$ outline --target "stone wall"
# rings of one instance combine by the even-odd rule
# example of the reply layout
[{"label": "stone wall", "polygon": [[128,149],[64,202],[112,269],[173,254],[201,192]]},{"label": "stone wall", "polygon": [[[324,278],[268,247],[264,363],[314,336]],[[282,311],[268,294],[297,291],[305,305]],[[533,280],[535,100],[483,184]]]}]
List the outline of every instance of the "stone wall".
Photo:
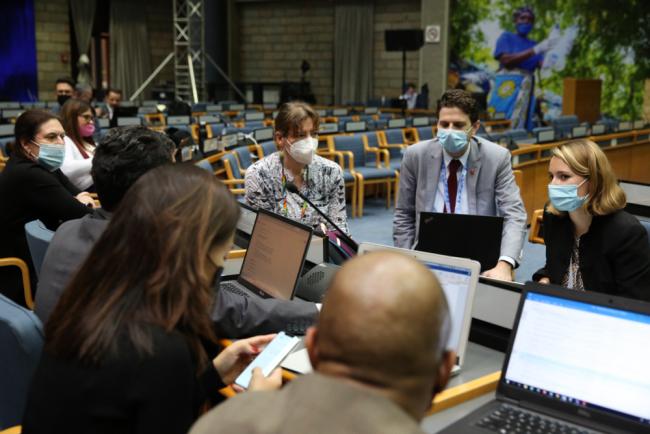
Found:
[{"label": "stone wall", "polygon": [[55,82],[57,78],[64,76],[71,76],[70,32],[69,26],[68,5],[67,0],[34,0],[36,41],[38,84],[38,100],[55,100]]},{"label": "stone wall", "polygon": [[[373,79],[374,95],[377,99],[382,96],[395,97],[400,94],[402,78],[402,52],[385,52],[385,30],[410,29],[416,29],[421,27],[420,20],[420,0],[404,0],[397,2],[393,0],[376,0],[375,5],[374,63],[374,75]],[[406,82],[412,82],[418,87],[419,61],[419,52],[406,52]]]},{"label": "stone wall", "polygon": [[[246,81],[298,81],[300,77],[300,64],[303,58],[313,67],[307,75],[319,104],[330,104],[333,100],[333,94],[335,3],[327,0],[303,1],[244,2],[239,4],[241,48],[240,61],[241,80]],[[420,28],[420,0],[376,0],[373,59],[375,72],[373,77],[374,97],[395,97],[400,94],[402,75],[402,54],[398,52],[386,53],[384,45],[384,31],[390,29],[407,29]],[[407,53],[406,80],[418,83],[419,53]]]},{"label": "stone wall", "polygon": [[301,77],[300,67],[303,59],[309,62],[311,68],[307,76],[319,104],[330,104],[333,99],[333,76],[334,10],[333,3],[328,1],[277,1],[279,2],[239,3],[240,31],[240,80],[248,82],[260,82],[299,81]]}]

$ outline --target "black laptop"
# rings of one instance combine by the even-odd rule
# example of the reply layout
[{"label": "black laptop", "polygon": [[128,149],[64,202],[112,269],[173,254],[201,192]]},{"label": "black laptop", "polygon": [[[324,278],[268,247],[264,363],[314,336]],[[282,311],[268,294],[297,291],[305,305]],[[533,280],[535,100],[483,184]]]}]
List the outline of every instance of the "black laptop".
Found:
[{"label": "black laptop", "polygon": [[481,263],[481,271],[489,270],[497,264],[500,254],[501,240],[503,224],[503,217],[443,213],[421,212],[420,216],[418,236],[418,243],[414,249],[443,255],[473,259]]},{"label": "black laptop", "polygon": [[650,303],[591,292],[582,292],[532,283],[527,283],[520,302],[515,324],[496,393],[496,398],[445,429],[441,433],[562,433],[634,433],[650,432]]},{"label": "black laptop", "polygon": [[249,242],[239,275],[235,281],[222,281],[220,289],[248,297],[250,292],[264,298],[274,298],[286,300],[292,299],[302,270],[313,232],[312,228],[274,213],[260,209],[257,213]]}]

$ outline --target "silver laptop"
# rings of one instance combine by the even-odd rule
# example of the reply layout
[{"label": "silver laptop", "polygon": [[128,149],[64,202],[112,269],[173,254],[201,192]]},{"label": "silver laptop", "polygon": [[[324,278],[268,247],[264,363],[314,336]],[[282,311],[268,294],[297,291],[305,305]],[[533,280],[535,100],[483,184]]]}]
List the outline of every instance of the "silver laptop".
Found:
[{"label": "silver laptop", "polygon": [[244,258],[239,276],[233,281],[223,281],[219,289],[247,297],[251,292],[265,298],[274,298],[288,300],[292,299],[300,276],[313,231],[311,227],[299,223],[276,214],[263,210],[258,210],[250,241]]},{"label": "silver laptop", "polygon": [[452,374],[458,373],[463,365],[469,334],[472,316],[472,309],[475,291],[480,273],[480,264],[473,260],[393,247],[370,243],[360,243],[358,255],[374,251],[388,250],[398,252],[413,257],[429,268],[437,277],[447,298],[452,322],[452,327],[447,348],[457,353],[457,362],[453,369]]},{"label": "silver laptop", "polygon": [[[401,253],[413,257],[432,270],[440,282],[447,299],[450,310],[452,325],[449,341],[446,347],[457,352],[457,361],[451,374],[459,373],[464,362],[471,322],[472,305],[480,271],[480,265],[477,261],[411,250],[404,249],[366,242],[359,245],[358,255],[376,251],[383,251],[387,250]],[[298,348],[284,360],[281,366],[286,369],[301,373],[307,373],[312,371],[307,352],[304,348]]]}]

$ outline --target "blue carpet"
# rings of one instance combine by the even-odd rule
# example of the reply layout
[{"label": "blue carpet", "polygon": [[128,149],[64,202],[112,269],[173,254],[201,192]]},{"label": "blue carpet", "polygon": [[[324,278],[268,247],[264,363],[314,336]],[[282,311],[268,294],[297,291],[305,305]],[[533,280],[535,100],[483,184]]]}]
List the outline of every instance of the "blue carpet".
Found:
[{"label": "blue carpet", "polygon": [[[364,216],[360,218],[348,219],[349,227],[353,238],[358,242],[371,242],[391,246],[393,245],[392,236],[392,225],[394,208],[386,209],[385,204],[385,199],[381,198],[377,199],[371,198],[367,198],[364,203]],[[517,281],[524,282],[531,279],[533,273],[545,264],[545,246],[537,244],[532,244],[527,241],[524,245],[524,250],[522,262],[516,271],[515,275]],[[348,206],[348,216],[351,215],[351,208]]]}]

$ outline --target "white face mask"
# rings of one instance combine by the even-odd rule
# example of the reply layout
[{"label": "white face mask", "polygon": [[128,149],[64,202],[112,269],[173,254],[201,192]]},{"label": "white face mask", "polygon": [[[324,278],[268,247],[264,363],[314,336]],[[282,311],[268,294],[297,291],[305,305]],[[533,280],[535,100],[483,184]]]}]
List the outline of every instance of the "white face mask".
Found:
[{"label": "white face mask", "polygon": [[317,139],[311,137],[307,137],[303,139],[295,142],[284,148],[289,154],[296,162],[307,165],[311,163],[316,150],[318,146],[318,142]]}]

